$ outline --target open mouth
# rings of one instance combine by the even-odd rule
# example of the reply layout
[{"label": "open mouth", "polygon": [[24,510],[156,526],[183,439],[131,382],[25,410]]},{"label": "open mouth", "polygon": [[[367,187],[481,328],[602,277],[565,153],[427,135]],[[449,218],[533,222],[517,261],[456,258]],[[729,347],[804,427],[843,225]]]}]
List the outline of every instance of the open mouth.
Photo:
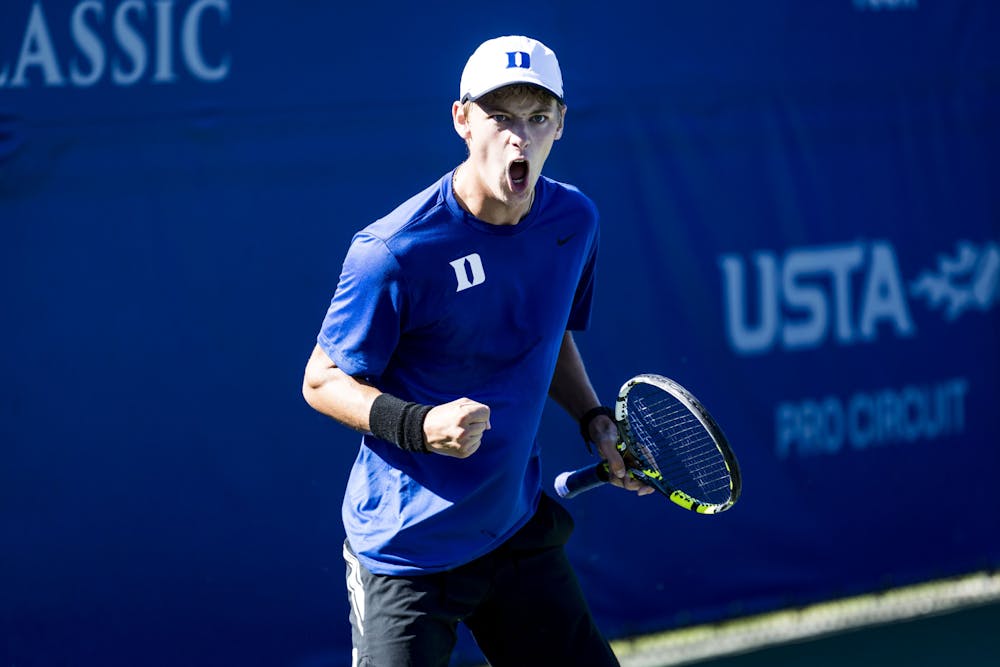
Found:
[{"label": "open mouth", "polygon": [[529,166],[528,160],[518,159],[511,162],[508,168],[508,175],[512,191],[520,193],[524,191],[528,186]]}]

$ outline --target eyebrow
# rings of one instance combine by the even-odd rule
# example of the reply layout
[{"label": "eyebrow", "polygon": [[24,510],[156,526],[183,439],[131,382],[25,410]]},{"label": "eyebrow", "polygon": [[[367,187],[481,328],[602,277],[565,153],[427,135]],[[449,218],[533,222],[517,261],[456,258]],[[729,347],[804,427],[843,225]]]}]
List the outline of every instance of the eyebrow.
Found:
[{"label": "eyebrow", "polygon": [[[484,112],[488,115],[493,115],[499,113],[503,113],[507,115],[516,115],[511,109],[501,104],[494,103],[492,104],[477,103]],[[526,112],[526,115],[549,114],[556,113],[549,104],[548,106],[537,106]]]}]

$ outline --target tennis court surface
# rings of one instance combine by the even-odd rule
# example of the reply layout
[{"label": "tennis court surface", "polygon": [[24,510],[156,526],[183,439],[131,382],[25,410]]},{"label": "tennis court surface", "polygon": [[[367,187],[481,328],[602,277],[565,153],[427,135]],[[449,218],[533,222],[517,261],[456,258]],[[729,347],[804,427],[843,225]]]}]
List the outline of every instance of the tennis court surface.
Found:
[{"label": "tennis court surface", "polygon": [[707,626],[700,626],[614,644],[624,667],[664,667],[688,664],[703,667],[778,667],[806,665],[813,667],[925,667],[991,667],[1000,665],[1000,642],[996,639],[1000,626],[1000,573],[982,573],[830,602],[796,610],[789,610]]}]

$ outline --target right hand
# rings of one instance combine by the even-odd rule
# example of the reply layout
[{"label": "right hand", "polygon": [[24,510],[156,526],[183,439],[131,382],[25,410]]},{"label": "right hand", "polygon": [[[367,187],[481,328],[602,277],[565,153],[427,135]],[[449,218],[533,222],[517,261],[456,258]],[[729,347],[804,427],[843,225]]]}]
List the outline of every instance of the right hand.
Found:
[{"label": "right hand", "polygon": [[490,407],[468,398],[461,398],[454,401],[436,406],[427,413],[424,423],[424,433],[428,450],[434,453],[460,458],[471,456],[480,446],[484,431],[490,429]]}]

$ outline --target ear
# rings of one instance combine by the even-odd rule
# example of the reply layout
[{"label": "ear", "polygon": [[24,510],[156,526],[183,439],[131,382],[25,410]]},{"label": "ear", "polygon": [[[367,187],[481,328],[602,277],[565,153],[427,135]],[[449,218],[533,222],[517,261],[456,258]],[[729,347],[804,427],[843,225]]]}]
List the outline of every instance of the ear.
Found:
[{"label": "ear", "polygon": [[564,105],[559,105],[559,117],[557,129],[555,136],[555,140],[561,139],[563,132],[567,107]]},{"label": "ear", "polygon": [[452,111],[453,125],[456,132],[462,139],[468,142],[471,136],[471,129],[469,126],[469,119],[466,112],[467,106],[459,101],[453,102]]}]

